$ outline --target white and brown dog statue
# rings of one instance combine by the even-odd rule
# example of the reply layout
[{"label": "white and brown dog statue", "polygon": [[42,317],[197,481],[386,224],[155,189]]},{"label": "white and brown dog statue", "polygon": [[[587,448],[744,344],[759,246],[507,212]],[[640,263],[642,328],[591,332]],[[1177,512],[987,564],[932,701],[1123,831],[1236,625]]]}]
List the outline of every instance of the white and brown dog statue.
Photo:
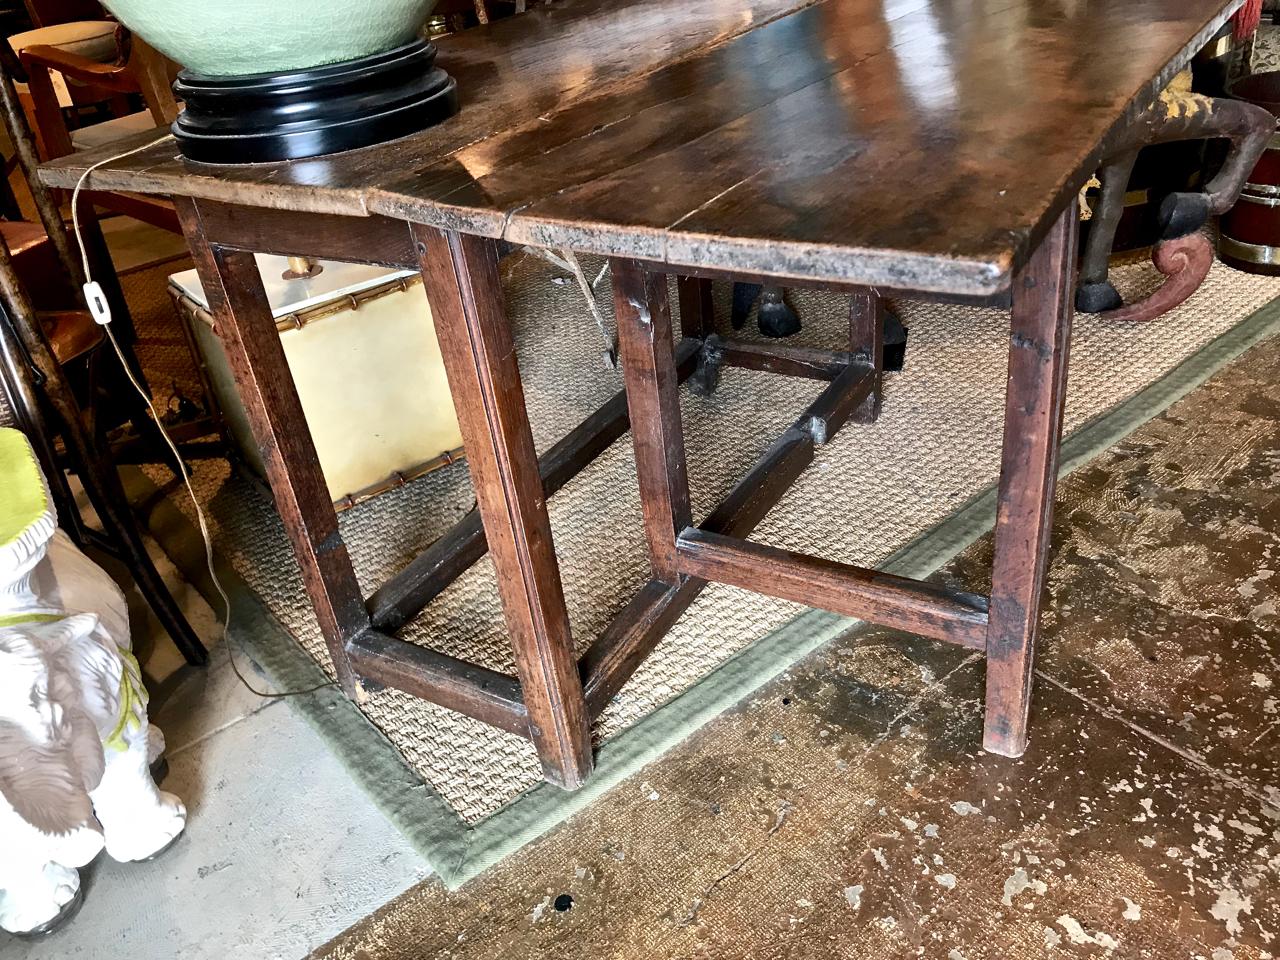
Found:
[{"label": "white and brown dog statue", "polygon": [[186,811],[180,799],[157,789],[148,762],[164,748],[159,731],[148,724],[145,692],[138,664],[131,654],[127,606],[118,586],[59,530],[46,484],[26,438],[16,430],[0,430],[0,928],[20,934],[46,933],[71,916],[81,899],[77,868],[88,864],[103,848],[115,861],[144,861],[167,847],[185,828]]}]

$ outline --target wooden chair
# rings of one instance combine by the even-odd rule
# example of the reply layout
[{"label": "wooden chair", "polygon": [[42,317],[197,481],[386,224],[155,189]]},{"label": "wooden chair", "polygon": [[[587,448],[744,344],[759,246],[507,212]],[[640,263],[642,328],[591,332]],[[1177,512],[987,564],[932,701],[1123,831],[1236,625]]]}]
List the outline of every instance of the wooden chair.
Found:
[{"label": "wooden chair", "polygon": [[[80,547],[92,546],[116,557],[126,565],[144,597],[189,664],[207,663],[207,651],[165,585],[148,554],[115,467],[93,435],[66,373],[66,366],[100,351],[103,334],[86,311],[67,311],[52,315],[37,313],[25,293],[6,246],[0,240],[0,378],[22,430],[33,440],[64,527]],[[54,437],[61,437],[67,462],[76,473],[105,530],[101,534],[84,525],[54,443]]]},{"label": "wooden chair", "polygon": [[[78,306],[49,234],[38,223],[0,221],[0,381],[21,428],[31,439],[50,485],[61,523],[79,547],[93,546],[124,562],[143,595],[190,664],[205,663],[206,651],[161,580],[145,549],[113,465],[103,454],[101,432],[92,415],[92,405],[82,405],[78,392],[92,400],[99,367],[115,361],[102,353],[105,336],[88,312]],[[63,463],[71,464],[105,528],[103,535],[85,525],[67,479]],[[65,454],[58,456],[53,438],[61,437]],[[40,300],[33,299],[32,290],[40,290]]]},{"label": "wooden chair", "polygon": [[[18,56],[28,81],[33,110],[33,125],[42,158],[48,160],[104,145],[135,133],[167,126],[177,117],[178,107],[170,86],[177,67],[144,42],[119,28],[116,41],[123,54],[120,63],[102,63],[59,48],[39,45],[24,48]],[[117,115],[103,122],[71,128],[54,86],[54,75],[108,92],[116,99]],[[93,203],[172,232],[181,233],[173,205],[166,200],[123,193],[94,193]],[[141,110],[122,109],[140,99],[146,108]]]},{"label": "wooden chair", "polygon": [[[0,46],[12,73],[29,122],[33,122],[33,105],[25,74],[17,58],[24,49],[34,46],[50,46],[98,63],[113,63],[121,58],[117,37],[119,24],[109,17],[95,0],[26,0],[22,22],[6,33],[7,42]],[[59,76],[55,83],[58,101],[64,109],[77,111],[109,104],[113,96],[112,92],[79,82],[68,82]],[[19,15],[15,11],[10,23]]]}]

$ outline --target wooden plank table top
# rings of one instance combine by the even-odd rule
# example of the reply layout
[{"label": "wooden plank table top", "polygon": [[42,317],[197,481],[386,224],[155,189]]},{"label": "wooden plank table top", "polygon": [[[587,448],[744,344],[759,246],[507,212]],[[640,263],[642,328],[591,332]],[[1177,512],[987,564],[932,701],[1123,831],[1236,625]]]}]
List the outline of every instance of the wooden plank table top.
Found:
[{"label": "wooden plank table top", "polygon": [[[593,769],[591,723],[710,582],[724,583],[983,651],[988,665],[983,747],[1012,758],[1026,750],[1036,634],[1049,550],[1076,277],[1079,189],[1101,160],[1156,139],[1228,137],[1232,154],[1204,193],[1175,197],[1182,221],[1229,205],[1275,128],[1269,113],[1235,101],[1233,110],[1160,93],[1244,0],[577,0],[556,0],[549,7],[440,41],[439,62],[459,81],[462,113],[413,137],[341,155],[257,166],[193,166],[154,133],[48,164],[41,177],[62,188],[91,173],[90,189],[173,195],[285,528],[343,691],[358,701],[375,685],[390,686],[531,739],[549,781],[575,789]],[[1007,292],[1012,324],[990,597],[767,546],[745,538],[844,424],[874,422],[882,398],[884,296],[888,291],[1003,300]],[[477,509],[365,598],[343,539],[254,258],[264,251],[421,268],[476,492]],[[626,388],[538,458],[500,279],[498,238],[609,255]],[[652,576],[580,656],[573,638],[545,500],[630,429]],[[678,388],[688,378],[710,394],[724,366],[825,379],[827,385],[705,518],[692,515]],[[831,351],[725,340],[712,322],[709,277],[726,276],[841,286],[852,293],[846,349]],[[513,677],[411,642],[395,633],[487,552],[492,560],[517,674]],[[678,340],[666,276],[681,274]]]},{"label": "wooden plank table top", "polygon": [[[181,160],[172,141],[94,172],[93,188],[179,195],[295,210],[395,217],[486,236],[686,266],[982,296],[1003,290],[1069,196],[1092,174],[1108,136],[1146,107],[1242,0],[1133,0],[1095,4],[1076,0],[745,0],[559,0],[545,8],[439,41],[439,63],[459,81],[461,114],[414,137],[329,158],[243,167],[200,167]],[[87,165],[131,145],[123,141],[104,150],[77,154],[44,168],[48,183],[70,187]]]}]

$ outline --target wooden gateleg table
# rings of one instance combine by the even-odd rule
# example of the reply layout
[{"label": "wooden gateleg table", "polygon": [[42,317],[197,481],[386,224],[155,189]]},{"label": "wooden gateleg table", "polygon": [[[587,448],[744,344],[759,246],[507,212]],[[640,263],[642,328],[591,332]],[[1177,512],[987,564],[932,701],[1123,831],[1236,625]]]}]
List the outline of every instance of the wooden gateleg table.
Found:
[{"label": "wooden gateleg table", "polygon": [[[356,698],[368,684],[392,686],[532,739],[548,780],[573,789],[592,772],[591,722],[708,582],[724,582],[983,651],[987,660],[986,749],[1016,757],[1026,748],[1035,638],[1048,552],[1075,283],[1078,191],[1125,132],[1243,0],[1136,0],[1104,5],[1015,0],[988,9],[958,0],[559,0],[553,5],[441,41],[438,62],[458,80],[462,113],[435,128],[393,143],[326,158],[255,166],[209,168],[183,162],[170,141],[92,171],[91,188],[173,195],[342,688]],[[745,539],[825,443],[880,414],[883,297],[889,294],[1008,306],[1012,317],[992,595],[984,597],[782,550]],[[369,597],[361,595],[254,264],[254,251],[421,268],[465,442],[479,508]],[[540,458],[535,453],[498,272],[498,239],[609,256],[626,388]],[[580,659],[575,656],[545,500],[629,428],[634,442],[652,577]],[[707,517],[692,514],[677,397],[683,381],[706,393],[738,367],[825,381],[826,387]],[[713,330],[708,282],[716,277],[841,289],[850,295],[849,339],[833,351],[728,340]],[[493,562],[518,674],[510,677],[398,639],[395,633],[487,550]],[[43,170],[48,183],[69,188],[89,166],[145,139],[60,159]],[[666,277],[679,276],[680,330],[674,331]]]}]

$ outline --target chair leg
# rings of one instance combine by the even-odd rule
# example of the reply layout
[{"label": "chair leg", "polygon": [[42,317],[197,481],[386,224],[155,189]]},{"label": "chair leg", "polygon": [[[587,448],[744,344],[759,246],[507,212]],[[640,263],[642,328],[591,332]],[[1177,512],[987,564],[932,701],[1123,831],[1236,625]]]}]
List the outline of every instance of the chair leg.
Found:
[{"label": "chair leg", "polygon": [[95,462],[85,463],[80,478],[91,503],[98,514],[114,547],[114,553],[125,564],[144,598],[187,662],[199,666],[208,662],[207,651],[157,570],[147,550],[113,465],[108,461],[95,458]]},{"label": "chair leg", "polygon": [[1078,228],[1076,203],[1072,201],[1014,282],[1007,396],[986,652],[987,662],[984,749],[1005,756],[1020,757],[1026,748],[1035,645],[1048,556],[1064,404],[1072,306],[1071,279],[1074,271]]},{"label": "chair leg", "polygon": [[55,433],[48,421],[41,400],[36,374],[6,313],[0,310],[0,382],[18,426],[28,437],[48,483],[60,525],[82,549],[89,539],[86,527],[78,511],[65,474],[58,462],[52,439]]}]

